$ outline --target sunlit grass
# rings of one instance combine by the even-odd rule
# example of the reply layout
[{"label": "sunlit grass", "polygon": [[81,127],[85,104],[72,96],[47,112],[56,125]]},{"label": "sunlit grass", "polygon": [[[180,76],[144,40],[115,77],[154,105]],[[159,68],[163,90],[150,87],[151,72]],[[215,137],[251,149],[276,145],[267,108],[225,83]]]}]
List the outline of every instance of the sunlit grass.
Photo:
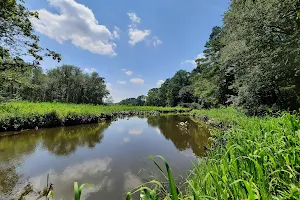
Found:
[{"label": "sunlit grass", "polygon": [[176,107],[166,107],[144,106],[121,106],[123,105],[109,106],[94,105],[84,104],[76,104],[56,103],[40,102],[42,103],[24,102],[12,102],[8,103],[0,103],[0,119],[10,116],[14,115],[20,116],[24,116],[33,114],[37,114],[41,115],[52,112],[56,112],[59,117],[63,117],[69,114],[69,113],[80,114],[92,115],[99,116],[102,114],[104,114],[122,111],[154,111],[159,110],[163,111],[174,110],[187,110],[187,109]]},{"label": "sunlit grass", "polygon": [[[260,199],[264,200],[275,199],[300,199],[300,121],[298,115],[282,114],[279,118],[269,117],[260,118],[254,117],[247,117],[228,109],[229,113],[224,113],[227,109],[223,109],[221,113],[216,110],[210,111],[195,111],[201,113],[205,113],[210,117],[214,116],[221,120],[224,115],[226,120],[234,121],[239,119],[238,123],[231,129],[214,139],[214,148],[206,158],[199,158],[199,163],[194,163],[194,168],[187,180],[183,191],[177,190],[177,198],[171,190],[167,190],[153,180],[152,187],[146,187],[142,185],[139,190],[141,199],[158,199],[154,197],[161,195],[159,199],[168,199],[172,200],[179,199],[216,199],[220,200],[239,199],[244,199],[253,200]],[[166,176],[172,189],[172,177]],[[162,168],[154,161],[156,166],[162,171]],[[170,167],[166,165],[167,169]]]},{"label": "sunlit grass", "polygon": [[56,103],[52,103],[14,102],[4,103],[0,104],[0,131],[11,130],[15,130],[28,129],[36,127],[49,127],[58,126],[62,124],[67,125],[83,124],[93,122],[97,122],[104,115],[108,115],[119,112],[124,111],[183,111],[188,110],[183,108],[146,106],[103,106],[99,105],[77,104]]}]

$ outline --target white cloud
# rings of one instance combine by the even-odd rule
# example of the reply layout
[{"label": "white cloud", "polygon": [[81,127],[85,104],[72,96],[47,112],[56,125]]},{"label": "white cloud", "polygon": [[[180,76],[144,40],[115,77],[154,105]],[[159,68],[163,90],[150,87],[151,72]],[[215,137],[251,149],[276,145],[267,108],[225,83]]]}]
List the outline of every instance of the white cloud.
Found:
[{"label": "white cloud", "polygon": [[130,79],[130,82],[134,84],[144,84],[144,80],[140,78],[132,78],[134,79]]},{"label": "white cloud", "polygon": [[124,68],[120,70],[125,71],[127,70]]},{"label": "white cloud", "polygon": [[151,40],[150,41],[150,45],[155,46],[153,47],[157,47],[157,46],[162,44],[162,42],[157,36],[153,36]]},{"label": "white cloud", "polygon": [[203,58],[205,58],[205,57],[204,53],[199,53],[201,54],[198,54],[194,60],[185,60],[180,63],[183,64],[190,64],[194,67],[196,67],[197,63],[196,64],[195,60]]},{"label": "white cloud", "polygon": [[133,23],[140,23],[141,21],[141,19],[135,14],[137,13],[131,12],[127,13],[127,14],[132,22]]},{"label": "white cloud", "polygon": [[151,31],[149,30],[138,30],[140,29],[130,27],[129,30],[129,39],[130,37],[129,44],[133,46],[134,46],[138,43],[144,40],[145,40],[145,38],[151,34]]},{"label": "white cloud", "polygon": [[143,133],[143,130],[141,129],[131,129],[127,132],[131,135],[139,135]]},{"label": "white cloud", "polygon": [[113,33],[113,37],[117,39],[120,39],[120,29],[119,28],[115,26],[114,29]]},{"label": "white cloud", "polygon": [[40,20],[33,18],[32,21],[34,28],[39,32],[55,40],[61,44],[65,41],[71,41],[73,45],[78,47],[89,51],[93,53],[104,55],[116,55],[115,50],[116,45],[113,41],[113,35],[104,25],[100,25],[96,19],[91,9],[73,0],[48,0],[49,4],[59,10],[58,14],[50,12],[44,9],[39,10],[39,16]]},{"label": "white cloud", "polygon": [[204,53],[201,53],[197,55],[196,59],[198,59],[205,58],[205,57]]},{"label": "white cloud", "polygon": [[138,25],[141,21],[141,19],[133,12],[132,12],[127,13],[127,14],[132,22],[130,26],[129,24],[128,37],[129,35],[129,44],[133,46],[134,46],[138,43],[144,40],[151,34],[151,30],[148,29],[142,30],[138,28],[137,27],[137,23]]},{"label": "white cloud", "polygon": [[95,68],[84,68],[83,72],[89,74],[93,74],[91,73],[96,72]]},{"label": "white cloud", "polygon": [[156,85],[159,87],[166,81],[163,80],[158,80]]},{"label": "white cloud", "polygon": [[128,70],[129,71],[125,71],[125,74],[129,76],[130,76],[134,73],[133,72]]},{"label": "white cloud", "polygon": [[120,81],[118,80],[117,82],[122,85],[125,85],[126,83],[126,81]]},{"label": "white cloud", "polygon": [[182,61],[181,64],[190,64],[194,66],[196,66],[196,64],[195,60],[184,60],[186,61]]},{"label": "white cloud", "polygon": [[107,90],[110,92],[117,92],[117,90],[113,89],[112,84],[110,83],[106,83]]}]

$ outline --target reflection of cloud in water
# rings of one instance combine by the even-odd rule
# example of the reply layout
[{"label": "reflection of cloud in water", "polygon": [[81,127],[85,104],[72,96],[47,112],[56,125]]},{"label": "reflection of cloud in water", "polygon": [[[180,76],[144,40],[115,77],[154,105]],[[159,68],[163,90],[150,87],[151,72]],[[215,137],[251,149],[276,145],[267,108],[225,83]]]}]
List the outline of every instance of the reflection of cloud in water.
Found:
[{"label": "reflection of cloud in water", "polygon": [[116,130],[116,132],[122,133],[125,132],[125,128],[123,127],[117,127]]},{"label": "reflection of cloud in water", "polygon": [[125,138],[124,137],[123,142],[126,143],[130,142],[130,138]]},{"label": "reflection of cloud in water", "polygon": [[128,132],[129,134],[134,135],[139,135],[143,133],[143,130],[141,129],[130,129]]},{"label": "reflection of cloud in water", "polygon": [[160,136],[161,132],[159,128],[155,128],[155,130]]},{"label": "reflection of cloud in water", "polygon": [[180,154],[190,158],[195,158],[195,154],[194,154],[193,150],[189,149],[185,149],[187,150],[180,151]]},{"label": "reflection of cloud in water", "polygon": [[113,181],[108,179],[108,177],[103,177],[105,178],[102,178],[100,183],[98,184],[91,184],[91,187],[86,187],[82,192],[81,199],[86,199],[93,193],[95,193],[103,189],[104,187],[109,189],[113,187],[112,186]]},{"label": "reflection of cloud in water", "polygon": [[133,172],[126,172],[124,175],[124,190],[127,191],[132,189],[142,184],[142,182],[140,178],[132,173]]},{"label": "reflection of cloud in water", "polygon": [[[108,157],[103,159],[97,159],[86,161],[82,163],[67,167],[62,173],[57,173],[52,170],[37,177],[30,178],[29,181],[33,184],[34,190],[38,191],[43,190],[46,185],[47,173],[50,177],[49,182],[54,184],[55,195],[57,199],[66,199],[70,198],[69,196],[73,194],[73,181],[79,181],[81,185],[83,180],[90,180],[89,184],[91,184],[92,188],[86,188],[83,193],[84,197],[88,196],[92,193],[99,191],[102,187],[108,187],[111,185],[111,181],[106,177],[107,173],[112,170],[108,167],[112,160],[112,159]],[[96,183],[95,183],[90,179],[94,179]]]}]

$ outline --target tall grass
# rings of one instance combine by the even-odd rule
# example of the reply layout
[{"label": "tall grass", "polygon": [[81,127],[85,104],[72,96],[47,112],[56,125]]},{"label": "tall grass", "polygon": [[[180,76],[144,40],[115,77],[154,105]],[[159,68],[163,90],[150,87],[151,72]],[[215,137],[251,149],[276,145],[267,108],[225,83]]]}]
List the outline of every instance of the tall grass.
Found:
[{"label": "tall grass", "polygon": [[106,114],[106,117],[111,114],[123,111],[183,111],[188,109],[180,108],[166,107],[144,106],[102,106],[98,105],[76,104],[54,103],[43,103],[21,102],[12,102],[10,103],[4,103],[0,104],[0,131],[11,130],[15,130],[28,129],[36,127],[51,127],[61,125],[61,124],[68,125],[82,124],[87,123],[96,122],[102,117]]},{"label": "tall grass", "polygon": [[69,113],[82,114],[86,114],[91,115],[100,116],[100,114],[104,114],[123,111],[159,111],[182,110],[189,110],[184,108],[174,107],[166,107],[144,106],[124,106],[120,105],[112,106],[92,105],[88,104],[76,104],[58,103],[40,102],[42,103],[24,102],[12,102],[8,103],[0,103],[0,119],[7,118],[7,116],[20,116],[20,117],[28,115],[37,114],[42,115],[53,112],[57,113],[59,117],[63,117],[68,115]]},{"label": "tall grass", "polygon": [[218,140],[226,140],[228,144],[216,146],[207,158],[199,160],[199,164],[195,166],[191,179],[187,181],[189,192],[197,191],[197,196],[202,197],[218,199],[300,199],[300,120],[294,115],[284,114],[280,117],[276,118],[271,117],[259,118],[251,118],[245,117],[239,121],[238,125],[225,133],[221,138],[216,139],[215,144],[218,144]]},{"label": "tall grass", "polygon": [[[231,129],[214,139],[214,148],[206,158],[200,158],[198,163],[194,163],[194,168],[187,180],[183,191],[177,190],[178,199],[216,199],[220,200],[239,199],[245,199],[252,200],[259,199],[263,200],[276,199],[300,199],[300,124],[299,117],[295,115],[283,114],[279,118],[269,117],[260,118],[254,117],[248,117],[230,109],[223,108],[221,113],[217,110],[207,111],[193,111],[200,113],[205,113],[209,116],[224,120],[223,116],[232,122],[238,119],[238,123]],[[157,192],[162,195],[159,199],[177,199],[172,192]],[[152,196],[157,197],[153,193],[160,190],[147,188],[147,191],[151,191]],[[145,196],[144,185],[140,191],[141,197]],[[146,199],[155,199],[148,195]],[[168,177],[171,186],[172,178]],[[155,162],[157,166],[161,171],[161,167]],[[155,182],[156,187],[160,185]],[[162,191],[166,191],[163,187]]]}]

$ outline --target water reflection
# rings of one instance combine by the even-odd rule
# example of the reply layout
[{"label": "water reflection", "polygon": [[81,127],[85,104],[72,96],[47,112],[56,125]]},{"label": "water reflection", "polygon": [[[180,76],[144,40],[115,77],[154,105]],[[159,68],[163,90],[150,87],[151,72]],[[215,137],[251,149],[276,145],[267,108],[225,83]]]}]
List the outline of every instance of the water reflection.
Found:
[{"label": "water reflection", "polygon": [[139,135],[143,133],[143,130],[141,129],[130,129],[128,132],[129,134],[134,135]]},{"label": "water reflection", "polygon": [[[105,157],[107,158],[99,159],[87,160],[82,163],[69,166],[61,172],[59,172],[52,170],[40,175],[37,177],[30,178],[28,182],[31,182],[34,187],[34,191],[40,191],[44,189],[46,185],[47,176],[49,173],[49,180],[54,186],[55,191],[56,195],[56,199],[72,199],[73,193],[73,187],[72,182],[84,179],[89,180],[89,184],[93,187],[85,189],[82,195],[82,199],[86,199],[88,197],[93,193],[98,192],[101,188],[105,187],[109,187],[111,181],[109,181],[107,175],[111,170],[109,166],[112,160],[110,157]],[[34,194],[30,198],[35,199],[39,196],[34,196]]]},{"label": "water reflection", "polygon": [[[159,132],[163,134],[165,138],[172,141],[176,147],[178,149],[182,151],[188,149],[192,149],[194,154],[198,156],[202,156],[205,155],[205,147],[207,144],[207,140],[209,136],[209,131],[207,127],[203,124],[196,123],[193,119],[183,116],[170,116],[166,116],[156,117],[149,117],[147,123],[155,128],[158,128]],[[179,124],[185,123],[185,125],[181,125]]]},{"label": "water reflection", "polygon": [[[95,147],[96,144],[100,143],[103,137],[103,131],[109,127],[110,123],[102,123],[101,125],[85,126],[72,127],[68,127],[60,128],[56,130],[52,130],[54,133],[44,134],[43,141],[43,146],[56,156],[65,156],[69,155],[73,152],[79,147],[85,146],[86,147],[91,148]],[[48,130],[44,130],[44,132],[48,132]]]},{"label": "water reflection", "polygon": [[[17,192],[21,190],[26,182],[31,182],[35,191],[41,191],[46,185],[47,174],[50,174],[50,182],[54,184],[55,192],[55,199],[71,199],[73,192],[73,182],[88,183],[93,186],[84,190],[83,199],[122,199],[128,190],[137,186],[154,175],[160,174],[151,161],[146,159],[150,155],[161,155],[165,157],[173,168],[174,176],[185,173],[178,173],[191,169],[190,159],[196,159],[194,155],[205,155],[204,146],[207,142],[208,130],[203,126],[198,126],[190,117],[178,116],[156,116],[145,118],[132,117],[128,120],[124,119],[108,123],[86,125],[70,127],[60,127],[56,128],[26,131],[18,135],[0,138],[0,199],[10,199],[18,197]],[[39,193],[30,193],[25,199],[36,199]]]},{"label": "water reflection", "polygon": [[22,140],[16,139],[16,135],[12,137],[6,137],[0,138],[0,194],[0,200],[1,198],[1,194],[10,194],[15,187],[19,181],[22,176],[16,172],[17,168],[20,164],[25,156],[30,154],[34,152],[36,145],[40,138],[37,137],[22,137]]},{"label": "water reflection", "polygon": [[103,137],[103,131],[108,127],[110,123],[102,123],[100,124],[95,124],[87,126],[88,127],[82,126],[67,127],[61,128],[43,129],[38,131],[32,130],[23,132],[22,134],[4,137],[0,137],[0,199],[4,196],[11,195],[17,185],[22,177],[22,174],[17,172],[17,169],[29,155],[33,154],[36,150],[37,146],[41,143],[43,147],[56,156],[65,156],[69,155],[81,146],[92,148],[98,143],[100,143]]}]

